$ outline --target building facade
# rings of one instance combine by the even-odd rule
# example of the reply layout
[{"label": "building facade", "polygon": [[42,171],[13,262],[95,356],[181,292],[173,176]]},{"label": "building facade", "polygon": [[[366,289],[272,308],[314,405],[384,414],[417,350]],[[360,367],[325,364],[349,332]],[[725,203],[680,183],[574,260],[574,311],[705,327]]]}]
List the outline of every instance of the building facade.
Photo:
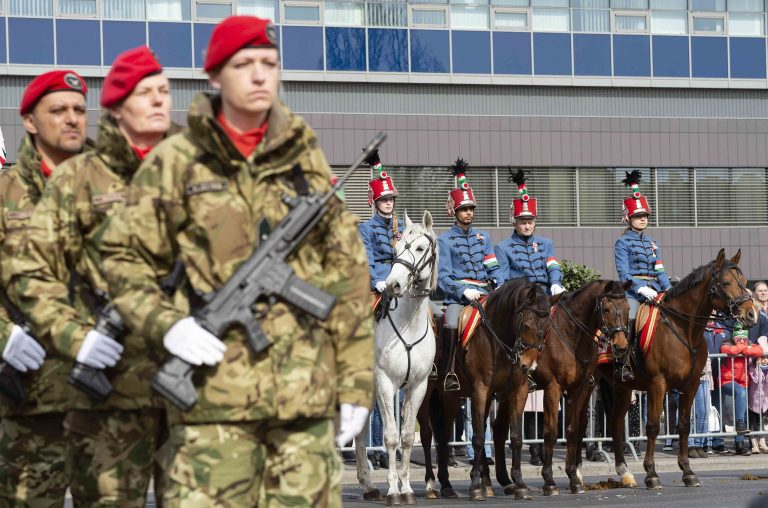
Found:
[{"label": "building facade", "polygon": [[[399,190],[398,208],[418,216],[427,207],[442,228],[450,224],[444,205],[452,180],[447,167],[459,155],[472,165],[468,178],[479,199],[477,221],[499,241],[511,232],[507,210],[516,190],[507,178],[509,169],[524,168],[530,171],[529,192],[540,199],[540,233],[554,238],[560,257],[585,263],[614,278],[612,243],[621,233],[621,180],[626,169],[641,168],[644,178],[641,188],[653,206],[652,231],[664,247],[664,264],[672,276],[681,278],[693,268],[712,259],[722,246],[731,254],[741,247],[744,272],[752,280],[768,277],[768,199],[768,94],[765,0],[412,0],[380,1],[250,0],[0,0],[0,117],[11,162],[23,132],[17,110],[21,94],[30,77],[53,67],[72,67],[88,78],[92,121],[97,119],[101,78],[119,51],[147,43],[156,53],[172,79],[175,116],[180,122],[193,95],[208,88],[201,66],[210,32],[218,19],[237,12],[273,18],[279,30],[284,81],[282,98],[317,130],[332,166],[348,164],[368,139],[381,129],[390,135],[381,155]],[[365,171],[361,171],[345,189],[351,210],[369,216]]]}]

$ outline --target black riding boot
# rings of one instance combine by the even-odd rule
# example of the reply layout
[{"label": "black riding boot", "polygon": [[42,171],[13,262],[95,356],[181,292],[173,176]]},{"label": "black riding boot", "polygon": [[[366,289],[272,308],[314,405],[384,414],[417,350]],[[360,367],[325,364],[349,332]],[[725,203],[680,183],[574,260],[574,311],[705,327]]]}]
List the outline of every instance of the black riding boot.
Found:
[{"label": "black riding boot", "polygon": [[620,381],[625,382],[634,380],[634,375],[630,363],[630,356],[631,350],[634,346],[635,336],[635,319],[630,319],[628,323],[629,336],[628,341],[628,346],[621,356],[620,358],[615,350],[614,352],[616,376]]},{"label": "black riding boot", "polygon": [[458,329],[445,327],[441,331],[442,346],[444,355],[442,363],[444,367],[441,371],[445,373],[443,388],[446,392],[456,391],[460,390],[460,386],[458,378],[455,373],[455,361],[456,345],[458,341]]}]

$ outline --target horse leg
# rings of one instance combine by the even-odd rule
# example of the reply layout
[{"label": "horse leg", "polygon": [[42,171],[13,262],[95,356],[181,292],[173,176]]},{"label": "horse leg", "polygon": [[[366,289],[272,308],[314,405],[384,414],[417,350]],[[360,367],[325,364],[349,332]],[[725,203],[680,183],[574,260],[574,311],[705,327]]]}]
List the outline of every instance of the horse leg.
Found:
[{"label": "horse leg", "polygon": [[415,438],[415,429],[417,408],[423,400],[427,385],[427,380],[426,378],[417,386],[410,385],[410,390],[406,388],[403,409],[403,421],[401,431],[402,461],[400,470],[401,492],[404,504],[409,505],[416,504],[416,499],[410,484],[410,458],[413,445]]},{"label": "horse leg", "polygon": [[486,458],[484,450],[486,420],[487,416],[487,409],[488,387],[480,381],[475,381],[471,398],[471,424],[473,429],[472,446],[474,451],[475,463],[472,467],[470,474],[471,483],[470,486],[470,499],[475,500],[485,500],[485,496],[481,478],[481,472],[486,462]]},{"label": "horse leg", "polygon": [[510,494],[514,493],[516,499],[523,499],[528,500],[532,499],[522,478],[521,469],[521,460],[523,442],[522,423],[522,415],[528,393],[527,376],[519,372],[519,375],[514,377],[512,384],[513,388],[512,395],[513,405],[511,409],[511,414],[510,437],[513,449],[512,458],[512,467],[511,472],[514,485],[514,489],[510,490],[511,485],[505,489],[505,494]]},{"label": "horse leg", "polygon": [[357,478],[364,491],[363,500],[379,500],[383,499],[380,492],[371,481],[371,475],[368,466],[368,462],[366,448],[366,438],[369,432],[370,419],[355,440],[356,465],[357,469]]},{"label": "horse leg", "polygon": [[431,383],[428,383],[427,391],[417,414],[417,420],[419,424],[421,441],[425,459],[425,473],[426,495],[427,499],[436,499],[438,495],[435,484],[435,477],[432,462],[432,456],[431,452],[432,444],[432,429],[429,419],[429,408],[430,400],[434,394],[434,388]]},{"label": "horse leg", "polygon": [[543,493],[546,496],[559,495],[559,490],[554,481],[552,471],[553,453],[554,445],[557,440],[558,430],[557,426],[558,420],[558,406],[561,395],[561,390],[559,384],[553,381],[547,384],[544,390],[544,455],[542,472],[542,476],[544,480]]},{"label": "horse leg", "polygon": [[647,447],[643,463],[646,473],[645,484],[648,489],[661,489],[660,481],[655,469],[654,451],[657,437],[660,431],[660,416],[666,391],[666,382],[662,377],[658,376],[650,381],[648,389],[648,405],[646,431],[647,437]]},{"label": "horse leg", "polygon": [[584,485],[580,470],[582,444],[586,431],[587,416],[586,411],[586,404],[591,394],[584,384],[573,391],[569,390],[565,408],[566,428],[566,473],[569,479],[570,492],[574,494],[584,493]]},{"label": "horse leg", "polygon": [[698,386],[698,378],[696,378],[696,385],[693,387],[689,386],[681,393],[678,408],[679,414],[677,426],[679,437],[679,445],[678,464],[683,472],[683,482],[686,487],[699,487],[701,485],[696,475],[690,467],[688,452],[688,437],[690,433],[690,416],[691,408]]},{"label": "horse leg", "polygon": [[440,497],[451,498],[459,497],[450,484],[448,472],[448,445],[451,428],[458,404],[458,397],[454,397],[450,396],[438,389],[436,389],[430,401],[429,412],[430,410],[430,419],[436,443],[436,451],[438,466],[438,480],[441,486]]},{"label": "horse leg", "polygon": [[397,472],[397,465],[396,452],[400,442],[400,432],[398,423],[395,418],[394,398],[396,390],[390,379],[384,375],[378,381],[377,399],[382,418],[384,441],[388,453],[389,461],[387,478],[389,486],[387,494],[387,505],[402,505],[402,500],[399,488],[399,480]]},{"label": "horse leg", "polygon": [[510,423],[509,410],[510,402],[507,398],[506,393],[497,393],[498,403],[496,417],[493,426],[493,438],[495,458],[495,469],[497,481],[505,491],[508,487],[513,490],[512,483],[506,470],[506,454],[505,450],[506,440],[509,433]]},{"label": "horse leg", "polygon": [[628,469],[624,454],[625,430],[625,417],[631,404],[632,389],[614,383],[614,399],[613,410],[611,415],[612,425],[612,438],[615,466],[616,472],[621,478],[622,486],[634,488],[637,486],[635,478]]}]

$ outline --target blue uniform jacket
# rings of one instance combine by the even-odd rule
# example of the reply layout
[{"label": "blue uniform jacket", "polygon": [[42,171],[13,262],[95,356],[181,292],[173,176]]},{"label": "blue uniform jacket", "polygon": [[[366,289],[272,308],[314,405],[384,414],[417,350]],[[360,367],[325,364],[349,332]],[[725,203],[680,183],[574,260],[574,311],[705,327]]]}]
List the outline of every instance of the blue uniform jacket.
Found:
[{"label": "blue uniform jacket", "polygon": [[[467,300],[462,297],[464,290],[468,288],[478,289],[487,293],[491,288],[484,284],[497,277],[499,268],[489,234],[471,227],[466,231],[454,224],[450,230],[443,233],[439,236],[439,254],[438,285],[445,295],[444,304],[468,304]],[[476,284],[471,281],[482,282]]]},{"label": "blue uniform jacket", "polygon": [[[393,261],[396,256],[395,250],[392,246],[393,242],[394,234],[392,230],[392,219],[388,219],[383,217],[377,213],[369,220],[359,225],[359,231],[363,241],[369,262],[370,284],[372,290],[375,290],[375,286],[377,282],[386,280],[391,270]],[[398,219],[398,230],[401,234],[404,229],[402,219]]]},{"label": "blue uniform jacket", "polygon": [[532,235],[528,237],[523,237],[514,232],[511,237],[497,244],[494,249],[499,265],[498,283],[502,284],[511,278],[525,277],[531,282],[545,284],[548,293],[552,284],[562,285],[562,273],[554,252],[554,246],[552,240],[539,236]]},{"label": "blue uniform jacket", "polygon": [[615,241],[615,264],[620,282],[632,281],[632,285],[627,292],[627,296],[639,301],[645,301],[645,298],[636,292],[642,287],[648,286],[657,291],[666,291],[672,286],[663,265],[660,247],[657,241],[647,235],[628,230]]}]

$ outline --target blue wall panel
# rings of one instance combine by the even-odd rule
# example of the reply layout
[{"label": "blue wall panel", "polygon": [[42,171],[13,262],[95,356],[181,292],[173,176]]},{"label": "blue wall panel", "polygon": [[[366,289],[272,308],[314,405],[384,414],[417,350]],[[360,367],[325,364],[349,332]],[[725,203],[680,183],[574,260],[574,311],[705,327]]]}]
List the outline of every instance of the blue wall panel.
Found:
[{"label": "blue wall panel", "polygon": [[146,44],[146,24],[143,22],[119,21],[108,21],[104,20],[102,25],[103,35],[103,62],[104,66],[111,66],[116,56],[125,50]]},{"label": "blue wall panel", "polygon": [[149,45],[157,55],[158,59],[163,66],[170,67],[192,67],[192,42],[191,25],[187,23],[149,22]]},{"label": "blue wall panel", "polygon": [[449,34],[447,30],[411,30],[411,62],[412,72],[446,73],[450,71],[449,54]]},{"label": "blue wall panel", "polygon": [[491,69],[490,31],[461,31],[453,30],[452,36],[453,73],[480,74],[491,74]]},{"label": "blue wall panel", "polygon": [[10,63],[49,65],[53,65],[54,59],[53,20],[37,18],[9,18],[9,47]]},{"label": "blue wall panel", "polygon": [[766,50],[764,38],[731,37],[729,42],[730,48],[730,70],[732,78],[757,79],[766,79]]},{"label": "blue wall panel", "polygon": [[692,36],[691,41],[692,69],[692,77],[697,78],[728,78],[727,48],[727,39],[722,37]]},{"label": "blue wall panel", "polygon": [[370,72],[408,72],[408,35],[407,30],[401,29],[384,29],[368,28],[368,46],[369,58],[368,67]]},{"label": "blue wall panel", "polygon": [[614,61],[614,76],[635,77],[650,77],[651,73],[650,54],[650,40],[649,36],[641,35],[613,35]]},{"label": "blue wall panel", "polygon": [[686,36],[652,36],[653,54],[653,75],[656,77],[679,77],[686,78],[690,77],[689,50],[689,38]]},{"label": "blue wall panel", "polygon": [[366,65],[365,58],[366,56],[366,50],[365,29],[361,28],[346,28],[326,27],[326,66],[328,71],[366,71]]},{"label": "blue wall panel", "polygon": [[5,34],[6,30],[6,18],[0,16],[0,63],[7,63],[6,38]]},{"label": "blue wall panel", "polygon": [[610,35],[606,34],[574,34],[573,40],[574,66],[574,74],[578,76],[611,76],[611,42]]},{"label": "blue wall panel", "polygon": [[282,34],[283,69],[290,70],[323,70],[323,29],[321,27],[284,26]]},{"label": "blue wall panel", "polygon": [[572,74],[571,63],[571,35],[558,33],[533,33],[534,49],[534,73],[537,75],[564,75],[569,76]]},{"label": "blue wall panel", "polygon": [[216,24],[198,23],[193,24],[194,54],[194,66],[198,68],[202,68],[204,64],[206,48],[207,48],[211,33]]},{"label": "blue wall panel", "polygon": [[497,31],[493,33],[493,65],[495,74],[515,74],[530,75],[532,71],[531,40],[531,34],[522,32],[509,32]]},{"label": "blue wall panel", "polygon": [[56,19],[57,65],[101,65],[100,34],[100,26],[99,21]]}]

